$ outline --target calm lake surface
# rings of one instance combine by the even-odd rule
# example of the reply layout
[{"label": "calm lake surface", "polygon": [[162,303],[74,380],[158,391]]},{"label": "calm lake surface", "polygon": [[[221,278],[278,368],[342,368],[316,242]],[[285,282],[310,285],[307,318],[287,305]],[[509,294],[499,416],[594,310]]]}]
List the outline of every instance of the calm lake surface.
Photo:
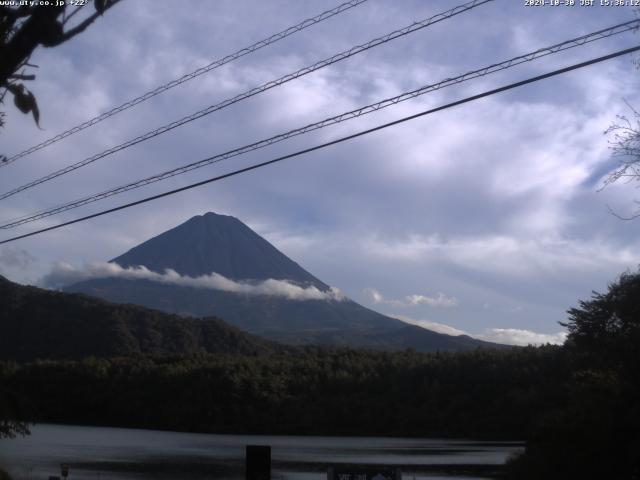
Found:
[{"label": "calm lake surface", "polygon": [[54,425],[36,425],[29,437],[0,440],[0,464],[19,480],[47,480],[50,475],[60,475],[60,463],[70,464],[69,480],[132,480],[163,479],[167,480],[188,479],[244,479],[244,454],[246,445],[271,445],[273,478],[285,480],[326,480],[326,470],[330,465],[351,464],[401,466],[404,479],[446,479],[450,480],[490,478],[495,466],[503,464],[508,456],[524,446],[518,442],[484,442],[469,440],[420,439],[373,437],[319,437],[227,435],[198,434],[129,429]]}]

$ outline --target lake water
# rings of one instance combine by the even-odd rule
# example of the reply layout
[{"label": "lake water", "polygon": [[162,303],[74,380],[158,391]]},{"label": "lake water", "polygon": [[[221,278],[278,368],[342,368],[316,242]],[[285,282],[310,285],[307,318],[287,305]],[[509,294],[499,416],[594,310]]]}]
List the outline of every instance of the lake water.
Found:
[{"label": "lake water", "polygon": [[67,463],[70,467],[69,480],[130,480],[225,479],[236,480],[244,478],[245,445],[270,445],[272,449],[272,478],[285,480],[325,480],[328,466],[346,464],[401,466],[403,479],[446,479],[450,480],[490,478],[495,467],[503,464],[508,456],[523,448],[520,442],[489,442],[458,440],[370,437],[263,436],[198,434],[129,429],[55,425],[36,425],[28,437],[0,440],[0,464],[13,475],[15,480],[47,480],[50,475],[60,475],[60,464]]}]

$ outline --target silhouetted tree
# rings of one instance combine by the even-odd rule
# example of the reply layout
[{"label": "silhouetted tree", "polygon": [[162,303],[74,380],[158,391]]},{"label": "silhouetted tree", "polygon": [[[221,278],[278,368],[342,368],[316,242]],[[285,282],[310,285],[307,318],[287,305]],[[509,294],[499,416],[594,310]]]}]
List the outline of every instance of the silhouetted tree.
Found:
[{"label": "silhouetted tree", "polygon": [[570,332],[563,348],[572,373],[562,388],[562,401],[549,410],[538,423],[528,441],[525,454],[511,463],[512,479],[564,479],[569,478],[592,479],[640,479],[640,320],[640,272],[624,274],[603,293],[594,292],[590,300],[579,302],[579,307],[570,309],[568,321],[563,324]]},{"label": "silhouetted tree", "polygon": [[607,293],[593,292],[591,300],[579,302],[579,307],[568,310],[568,322],[561,324],[569,330],[567,345],[576,355],[581,357],[581,367],[611,369],[622,375],[628,376],[638,374],[640,362],[640,271],[635,273],[626,273],[621,275],[617,282],[610,284]]},{"label": "silhouetted tree", "polygon": [[[39,121],[39,109],[34,95],[26,87],[23,82],[34,80],[35,75],[27,70],[36,66],[29,63],[30,56],[38,46],[55,47],[69,40],[82,32],[107,10],[116,4],[121,0],[93,0],[94,11],[84,19],[74,24],[72,19],[83,9],[83,5],[72,6],[67,2],[47,2],[51,5],[39,5],[0,6],[0,104],[9,92],[13,97],[15,106],[25,114],[31,113],[37,125]],[[0,112],[0,127],[4,121],[4,114]]]},{"label": "silhouetted tree", "polygon": [[[624,115],[618,115],[617,120],[604,132],[612,137],[610,141],[610,147],[613,153],[613,157],[619,160],[619,163],[615,170],[609,174],[604,183],[604,187],[622,180],[626,180],[630,182],[640,182],[640,113],[628,105],[632,112],[632,119]],[[626,216],[621,215],[611,210],[613,214],[622,219],[629,220],[640,217],[640,200],[633,201],[639,206],[637,210]]]}]

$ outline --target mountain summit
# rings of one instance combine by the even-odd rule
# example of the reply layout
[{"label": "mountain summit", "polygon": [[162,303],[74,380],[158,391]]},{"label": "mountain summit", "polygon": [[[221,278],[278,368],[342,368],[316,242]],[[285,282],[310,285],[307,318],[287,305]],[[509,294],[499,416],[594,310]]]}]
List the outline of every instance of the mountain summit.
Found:
[{"label": "mountain summit", "polygon": [[[251,333],[288,344],[321,344],[396,350],[410,347],[422,351],[453,351],[494,345],[464,336],[451,336],[431,331],[390,318],[338,295],[327,285],[305,270],[236,218],[210,212],[196,217],[137,246],[110,261],[124,268],[144,266],[156,274],[140,278],[130,275],[101,276],[66,286],[65,290],[97,296],[114,302],[135,304],[176,314],[199,317],[216,316]],[[178,279],[173,275],[162,275],[169,268],[183,276]],[[291,290],[304,291],[305,295],[291,295]],[[227,277],[222,280],[213,274]]]},{"label": "mountain summit", "polygon": [[313,285],[322,290],[330,288],[294,262],[235,217],[208,212],[191,218],[186,222],[139,245],[111,261],[123,267],[142,266],[161,274],[167,269],[173,269],[179,274],[194,277],[210,274],[214,272],[234,280],[265,280],[269,279],[286,280],[302,285]]}]

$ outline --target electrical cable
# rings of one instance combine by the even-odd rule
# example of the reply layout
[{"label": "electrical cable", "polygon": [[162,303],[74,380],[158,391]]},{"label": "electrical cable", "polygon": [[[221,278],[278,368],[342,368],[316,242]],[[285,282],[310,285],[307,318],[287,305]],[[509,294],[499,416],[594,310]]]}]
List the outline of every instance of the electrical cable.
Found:
[{"label": "electrical cable", "polygon": [[167,171],[54,207],[10,220],[0,226],[0,229],[9,229],[98,201],[122,193],[170,178],[205,166],[223,161],[285,140],[290,138],[365,115],[443,88],[513,67],[539,58],[638,28],[640,20],[634,20],[594,32],[548,47],[544,48],[475,70],[453,78],[448,78],[437,83],[426,85],[414,90],[335,116],[250,144]]},{"label": "electrical cable", "polygon": [[0,241],[0,245],[36,235],[118,211],[165,197],[217,181],[244,173],[266,166],[318,150],[350,140],[424,116],[506,91],[578,69],[640,50],[640,45],[622,50],[613,53],[546,73],[475,95],[390,122],[324,143],[266,161],[233,171],[175,189],[79,218]]},{"label": "electrical cable", "polygon": [[146,133],[128,141],[51,173],[0,195],[0,200],[2,200],[90,164],[100,159],[150,139],[246,99],[283,84],[355,55],[450,18],[494,0],[474,0],[423,20],[415,22],[408,26],[372,40],[309,66],[266,83],[240,94]]},{"label": "electrical cable", "polygon": [[369,0],[351,0],[334,8],[321,13],[251,45],[210,63],[178,78],[160,86],[88,120],[40,143],[1,161],[0,167],[9,165],[19,159],[55,143],[69,136],[88,128],[132,107],[152,98],[183,83],[189,81],[235,60],[281,40],[291,35],[323,21],[361,4]]}]

